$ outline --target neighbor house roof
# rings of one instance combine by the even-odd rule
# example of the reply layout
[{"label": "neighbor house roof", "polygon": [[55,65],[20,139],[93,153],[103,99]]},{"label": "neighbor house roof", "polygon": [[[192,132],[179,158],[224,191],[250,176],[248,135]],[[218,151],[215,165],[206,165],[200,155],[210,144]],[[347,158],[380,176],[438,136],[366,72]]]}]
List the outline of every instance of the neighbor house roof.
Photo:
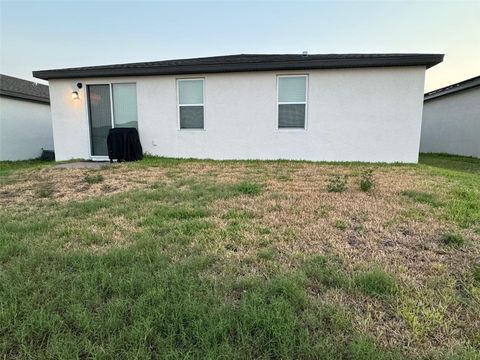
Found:
[{"label": "neighbor house roof", "polygon": [[1,74],[0,75],[0,95],[3,96],[25,100],[46,103],[50,103],[49,96],[49,87],[45,85],[39,84],[29,81]]},{"label": "neighbor house roof", "polygon": [[34,71],[32,76],[46,80],[50,79],[71,78],[117,76],[152,75],[167,75],[213,73],[256,71],[289,70],[325,69],[340,68],[379,67],[394,66],[424,66],[428,68],[443,61],[443,54],[314,54],[310,55],[288,54],[277,55],[269,54],[243,54],[234,55],[159,61],[84,67]]},{"label": "neighbor house roof", "polygon": [[424,97],[425,101],[429,100],[443,96],[455,93],[469,89],[480,86],[480,75],[448,86],[426,93]]}]

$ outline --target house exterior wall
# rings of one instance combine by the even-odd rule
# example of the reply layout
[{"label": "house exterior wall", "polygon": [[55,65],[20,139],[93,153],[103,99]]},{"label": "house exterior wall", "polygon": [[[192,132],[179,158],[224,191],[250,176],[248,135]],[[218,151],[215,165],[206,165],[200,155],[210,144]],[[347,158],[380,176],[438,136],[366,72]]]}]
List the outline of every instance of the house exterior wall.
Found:
[{"label": "house exterior wall", "polygon": [[480,87],[476,87],[448,95],[442,96],[425,102],[423,115],[420,152],[428,153],[446,153],[459,155],[480,157]]},{"label": "house exterior wall", "polygon": [[43,148],[47,150],[54,150],[53,144],[52,125],[50,110],[50,106],[47,104],[23,100],[0,96],[0,160],[25,160],[39,157]]},{"label": "house exterior wall", "polygon": [[[80,90],[80,100],[71,100],[72,85],[81,82],[85,84],[119,82],[135,82],[137,86],[138,123],[140,138],[144,152],[159,156],[222,159],[288,159],[322,161],[417,162],[420,138],[425,67],[402,67],[297,71],[228,73],[185,76],[154,76],[50,80],[50,89],[56,154],[59,160],[74,158],[90,158],[89,126],[85,96],[86,85]],[[306,130],[277,129],[277,75],[309,74]],[[205,78],[205,130],[179,130],[177,107],[176,78]]]}]

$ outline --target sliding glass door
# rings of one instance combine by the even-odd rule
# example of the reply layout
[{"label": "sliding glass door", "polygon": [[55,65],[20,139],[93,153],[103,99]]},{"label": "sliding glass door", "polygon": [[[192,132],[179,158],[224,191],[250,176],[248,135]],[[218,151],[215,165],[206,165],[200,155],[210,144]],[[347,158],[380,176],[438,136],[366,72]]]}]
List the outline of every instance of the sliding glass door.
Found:
[{"label": "sliding glass door", "polygon": [[116,84],[112,84],[114,125],[116,127],[133,127],[138,129],[137,114],[136,84],[132,83],[118,83]]},{"label": "sliding glass door", "polygon": [[92,156],[108,156],[107,143],[107,138],[109,130],[113,127],[133,127],[138,129],[137,110],[136,83],[119,83],[113,84],[87,85],[87,91],[90,127],[91,151]]},{"label": "sliding glass door", "polygon": [[90,127],[91,149],[91,156],[108,156],[107,143],[107,139],[108,133],[112,126],[111,102],[110,95],[110,85],[88,85],[87,88],[88,95]]}]

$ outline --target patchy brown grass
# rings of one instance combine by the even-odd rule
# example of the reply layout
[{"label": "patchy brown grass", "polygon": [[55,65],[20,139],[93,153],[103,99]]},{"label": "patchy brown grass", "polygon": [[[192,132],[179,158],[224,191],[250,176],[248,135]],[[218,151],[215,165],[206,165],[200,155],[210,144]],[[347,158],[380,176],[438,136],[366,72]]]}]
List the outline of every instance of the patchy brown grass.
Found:
[{"label": "patchy brown grass", "polygon": [[[92,170],[47,168],[13,173],[1,187],[0,207],[14,211],[32,211],[47,203],[66,203],[125,193],[138,189],[148,189],[157,184],[188,187],[188,181],[232,184],[246,179],[263,185],[263,192],[257,196],[240,196],[214,201],[208,207],[210,214],[208,218],[215,230],[227,235],[196,237],[188,245],[193,248],[202,242],[205,250],[221,258],[220,265],[200,275],[218,277],[227,272],[234,272],[240,277],[296,269],[309,257],[320,254],[340,257],[348,274],[377,266],[394,275],[401,287],[399,294],[388,301],[370,297],[347,289],[333,289],[323,292],[313,292],[309,295],[324,303],[340,306],[352,312],[355,326],[361,332],[373,335],[385,347],[400,348],[417,357],[428,350],[470,342],[475,346],[480,346],[480,296],[463,283],[473,264],[480,262],[480,234],[475,226],[460,227],[454,221],[443,216],[443,208],[413,201],[401,193],[406,190],[435,194],[439,202],[446,202],[455,184],[441,174],[428,172],[416,166],[374,166],[375,189],[368,193],[360,191],[358,184],[359,176],[366,167],[306,163],[270,162],[183,162],[171,167],[134,167],[124,164],[94,171],[103,176],[103,182],[88,185],[84,179]],[[86,222],[81,219],[63,226],[73,232],[69,242],[62,244],[62,251],[76,250],[88,245],[92,251],[101,252],[117,247],[129,246],[140,227],[139,222],[120,216],[111,218],[107,209],[98,212]],[[469,239],[468,247],[446,249],[439,240],[442,234],[453,229]],[[328,179],[335,174],[348,175],[348,188],[343,193],[327,192]],[[75,229],[86,226],[93,239],[87,245],[75,237]],[[53,194],[47,198],[38,198],[37,189],[46,183],[53,183]],[[459,299],[461,291],[473,305],[466,306]],[[335,224],[338,219],[347,224],[346,229],[339,229]]]}]

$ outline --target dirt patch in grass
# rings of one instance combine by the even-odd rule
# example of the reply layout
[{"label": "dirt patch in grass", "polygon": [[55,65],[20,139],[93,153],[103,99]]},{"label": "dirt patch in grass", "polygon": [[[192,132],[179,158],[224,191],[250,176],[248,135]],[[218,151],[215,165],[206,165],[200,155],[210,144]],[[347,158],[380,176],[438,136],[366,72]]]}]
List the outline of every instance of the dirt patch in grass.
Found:
[{"label": "dirt patch in grass", "polygon": [[[21,206],[32,207],[43,200],[38,197],[38,192],[46,182],[55,189],[49,194],[48,198],[62,203],[74,200],[76,201],[106,195],[116,194],[129,191],[134,189],[145,188],[157,182],[169,181],[163,168],[139,169],[134,170],[124,165],[116,166],[94,171],[86,169],[67,169],[49,168],[33,171],[26,171],[12,176],[9,183],[2,185],[2,192],[9,193],[8,197],[0,197],[0,206],[7,208],[13,208]],[[101,179],[101,181],[87,181],[84,179]]]}]

